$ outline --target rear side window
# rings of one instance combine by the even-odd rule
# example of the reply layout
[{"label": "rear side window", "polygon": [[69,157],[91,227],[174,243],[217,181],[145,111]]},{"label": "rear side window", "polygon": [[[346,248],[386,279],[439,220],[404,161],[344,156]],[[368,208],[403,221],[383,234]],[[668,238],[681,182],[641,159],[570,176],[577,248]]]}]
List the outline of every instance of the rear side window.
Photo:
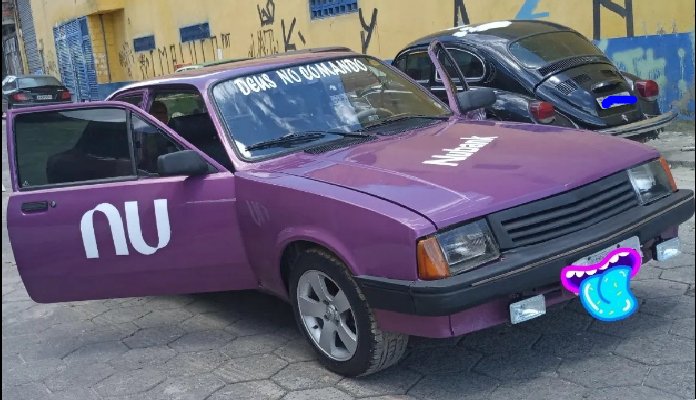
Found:
[{"label": "rear side window", "polygon": [[20,188],[30,188],[50,185],[67,184],[135,176],[131,155],[125,109],[99,108],[63,111],[43,112],[17,115],[14,121],[14,135],[18,180]]},{"label": "rear side window", "polygon": [[55,77],[48,75],[44,76],[40,76],[23,78],[18,78],[18,84],[20,88],[28,88],[44,86],[63,86]]},{"label": "rear side window", "polygon": [[134,105],[138,107],[141,107],[143,97],[142,93],[137,95],[133,95],[115,98],[114,100],[128,103]]},{"label": "rear side window", "polygon": [[405,66],[404,72],[413,79],[419,81],[429,81],[430,79],[432,68],[432,63],[427,52],[416,52],[408,55]]},{"label": "rear side window", "polygon": [[483,78],[484,72],[484,66],[480,58],[473,54],[463,50],[455,49],[448,49],[450,53],[455,60],[461,71],[467,79],[475,80]]},{"label": "rear side window", "polygon": [[575,32],[552,32],[526,37],[510,44],[509,49],[510,53],[522,64],[529,68],[539,68],[555,61],[575,56],[605,55],[587,39],[576,33]]},{"label": "rear side window", "polygon": [[[458,72],[457,67],[454,63],[443,51],[438,54],[438,59],[445,70],[448,76],[449,81],[454,86],[458,84],[461,85]],[[436,79],[438,82],[442,82],[442,78],[436,70]],[[456,86],[458,92],[466,90],[463,84],[462,86]]]},{"label": "rear side window", "polygon": [[169,119],[178,117],[204,113],[207,113],[204,101],[199,92],[165,92],[161,93],[157,93],[154,98],[153,103],[150,107],[150,113],[162,121],[162,118],[152,112],[162,109],[166,109],[167,121],[162,122],[167,123]]}]

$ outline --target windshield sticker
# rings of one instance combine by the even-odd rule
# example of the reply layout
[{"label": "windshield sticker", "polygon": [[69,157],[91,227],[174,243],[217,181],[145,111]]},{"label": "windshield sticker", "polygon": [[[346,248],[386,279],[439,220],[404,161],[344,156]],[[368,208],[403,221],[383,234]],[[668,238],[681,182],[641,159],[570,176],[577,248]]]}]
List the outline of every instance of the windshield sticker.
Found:
[{"label": "windshield sticker", "polygon": [[[99,258],[99,253],[94,226],[94,213],[99,212],[107,217],[113,241],[116,255],[129,255],[129,249],[127,243],[123,220],[118,209],[114,205],[107,203],[101,203],[84,214],[81,220],[80,227],[85,252],[88,259]],[[155,199],[154,203],[155,219],[158,237],[158,242],[156,247],[149,246],[143,238],[137,201],[125,202],[125,211],[128,236],[130,243],[137,252],[144,255],[150,255],[163,248],[169,243],[171,236],[169,217],[166,199]]]},{"label": "windshield sticker", "polygon": [[444,155],[433,155],[430,160],[424,161],[423,164],[428,164],[448,166],[458,166],[458,163],[468,159],[473,154],[477,152],[488,144],[498,138],[496,137],[482,137],[474,136],[470,138],[461,138],[464,142],[457,147],[452,149],[443,149],[443,151],[448,152]]},{"label": "windshield sticker", "polygon": [[272,72],[235,79],[234,82],[237,88],[243,95],[247,96],[251,94],[277,88],[281,84],[286,86],[311,81],[318,79],[368,71],[368,67],[359,59],[344,59],[342,60],[335,60],[313,64],[278,70]]},{"label": "windshield sticker", "polygon": [[352,125],[353,124],[358,124],[359,120],[356,115],[356,111],[346,94],[331,95],[330,97],[332,105],[338,116],[344,124]]}]

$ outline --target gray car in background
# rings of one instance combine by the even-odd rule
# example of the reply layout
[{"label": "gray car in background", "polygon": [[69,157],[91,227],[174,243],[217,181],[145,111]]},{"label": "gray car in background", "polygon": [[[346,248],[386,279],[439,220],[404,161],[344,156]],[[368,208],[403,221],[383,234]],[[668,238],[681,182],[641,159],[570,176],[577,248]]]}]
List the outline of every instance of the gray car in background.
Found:
[{"label": "gray car in background", "polygon": [[3,115],[8,109],[19,108],[66,103],[72,102],[72,95],[68,89],[56,78],[50,75],[7,75],[2,82],[2,109]]}]

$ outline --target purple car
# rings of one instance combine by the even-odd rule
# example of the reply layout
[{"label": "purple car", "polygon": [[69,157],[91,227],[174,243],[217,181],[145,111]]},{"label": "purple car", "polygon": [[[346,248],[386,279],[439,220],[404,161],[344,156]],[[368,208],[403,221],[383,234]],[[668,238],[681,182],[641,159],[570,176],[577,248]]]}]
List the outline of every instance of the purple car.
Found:
[{"label": "purple car", "polygon": [[124,87],[105,101],[9,111],[7,120],[8,144],[13,190],[7,209],[7,226],[19,273],[33,301],[48,303],[124,297],[258,289],[290,302],[300,329],[327,368],[347,376],[366,375],[395,364],[405,352],[409,335],[436,338],[453,337],[503,323],[518,323],[544,314],[545,307],[576,296],[562,288],[560,274],[564,266],[598,258],[618,245],[642,250],[643,261],[665,258],[678,251],[677,227],[694,214],[694,192],[677,189],[668,167],[655,150],[635,142],[566,128],[481,120],[482,110],[496,100],[491,91],[454,92],[450,74],[462,75],[447,51],[435,40],[428,51],[449,89],[448,105],[396,69],[375,58],[339,49],[299,52],[189,71]]}]

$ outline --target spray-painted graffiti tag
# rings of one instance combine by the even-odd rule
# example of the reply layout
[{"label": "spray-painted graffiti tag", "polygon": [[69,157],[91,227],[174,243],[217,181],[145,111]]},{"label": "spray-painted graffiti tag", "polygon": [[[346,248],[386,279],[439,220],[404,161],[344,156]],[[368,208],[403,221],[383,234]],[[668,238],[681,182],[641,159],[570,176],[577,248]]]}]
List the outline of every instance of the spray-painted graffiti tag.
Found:
[{"label": "spray-painted graffiti tag", "polygon": [[372,36],[377,24],[378,8],[373,9],[371,19],[368,25],[364,19],[363,14],[361,7],[358,10],[360,23],[362,29],[360,33],[361,41],[362,49],[361,47],[362,54],[366,54],[372,39]]},{"label": "spray-painted graffiti tag", "polygon": [[[297,20],[294,16],[288,25],[285,19],[280,19],[280,26],[282,30],[282,34],[283,46],[281,51],[279,39],[277,39],[274,25],[276,20],[276,6],[274,0],[267,0],[263,7],[257,4],[257,10],[259,21],[260,29],[250,34],[251,39],[248,52],[248,57],[261,57],[276,54],[282,51],[290,51],[297,50],[297,45],[295,37],[295,32]],[[302,44],[306,44],[306,40],[303,34],[297,29],[297,37]]]},{"label": "spray-painted graffiti tag", "polygon": [[624,0],[624,7],[621,6],[615,3],[611,0],[593,0],[593,38],[596,40],[601,38],[601,9],[604,8],[624,18],[626,22],[626,37],[634,37],[633,16],[633,0]]}]

